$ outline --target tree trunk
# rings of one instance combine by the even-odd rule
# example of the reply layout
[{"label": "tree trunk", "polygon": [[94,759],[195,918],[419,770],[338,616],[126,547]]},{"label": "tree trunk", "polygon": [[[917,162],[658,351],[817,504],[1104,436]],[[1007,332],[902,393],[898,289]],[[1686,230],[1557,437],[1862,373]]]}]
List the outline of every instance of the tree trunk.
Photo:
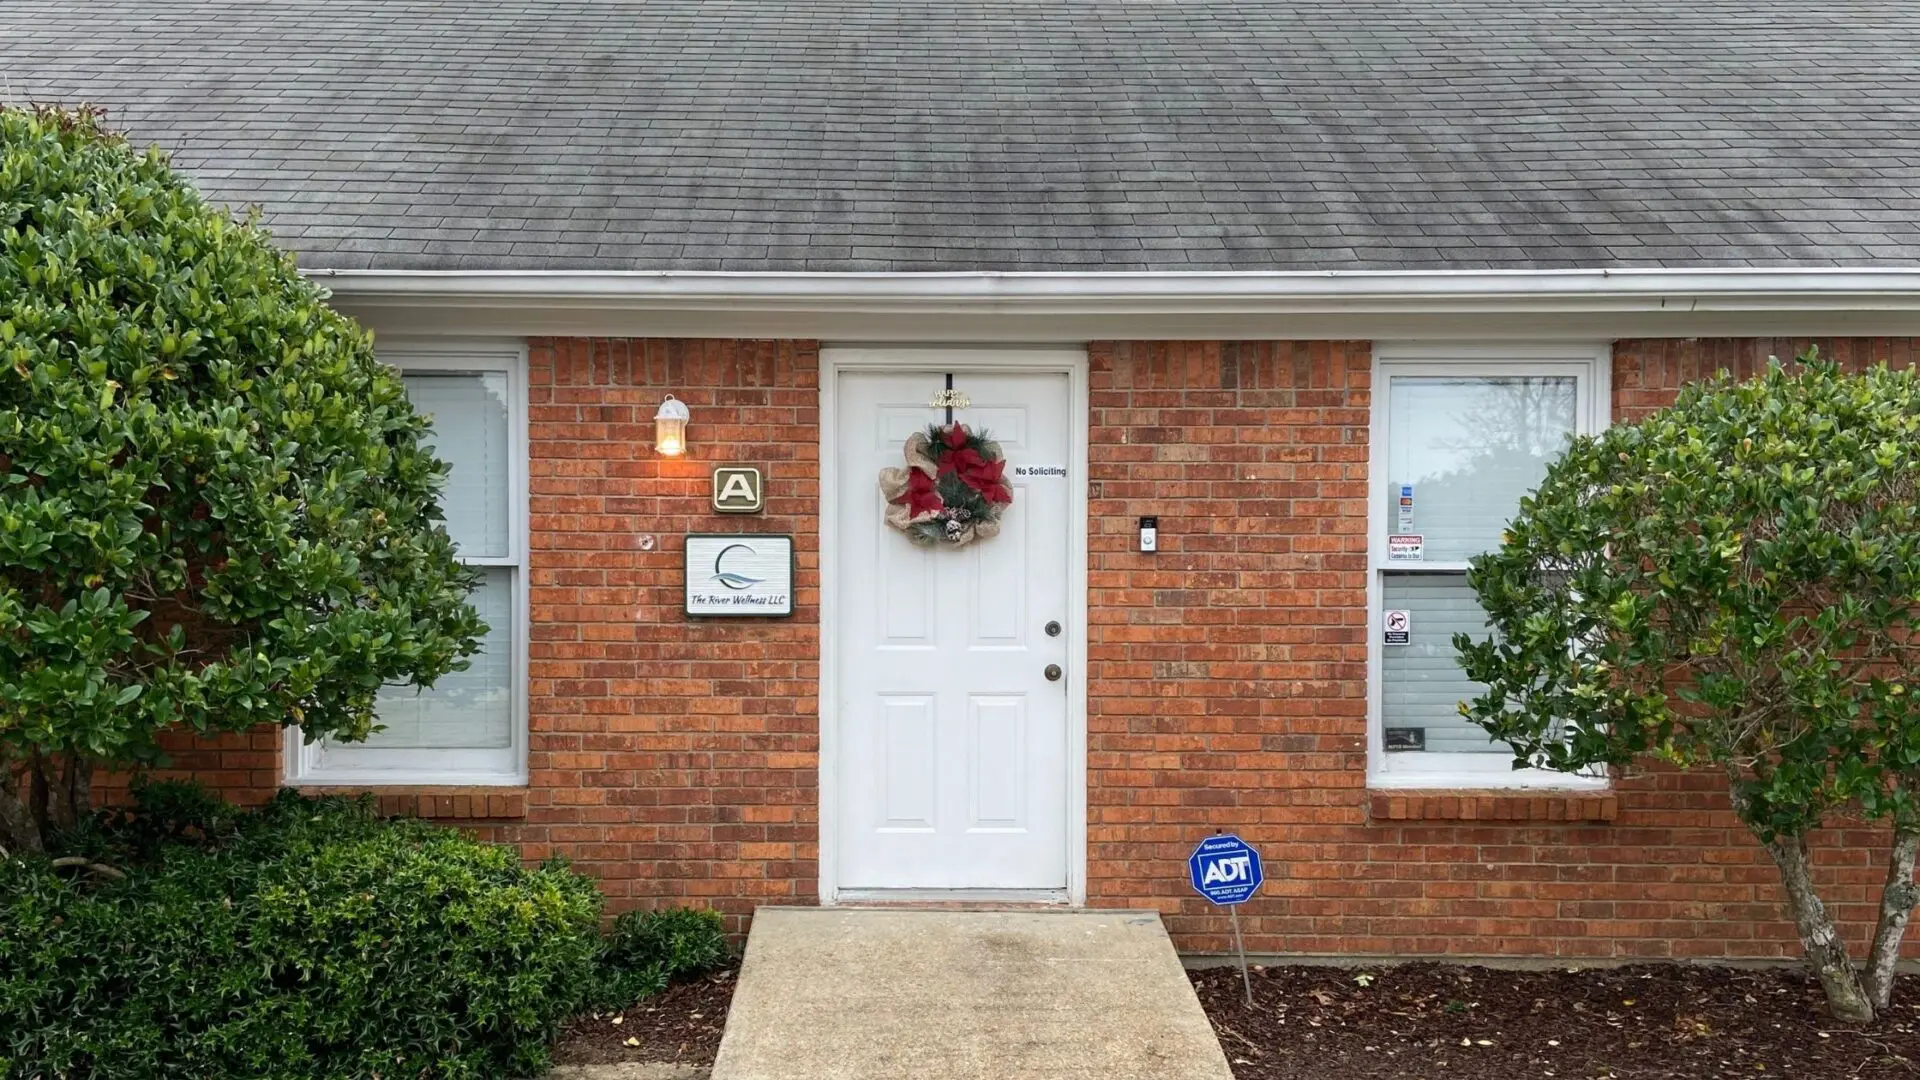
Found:
[{"label": "tree trunk", "polygon": [[28,795],[26,806],[43,846],[55,829],[55,823],[51,821],[49,813],[50,789],[47,759],[36,750],[31,756],[26,778]]},{"label": "tree trunk", "polygon": [[27,799],[23,797],[23,789],[31,790],[31,781],[18,762],[0,759],[0,844],[10,852],[38,852],[44,849],[43,834],[35,814]]},{"label": "tree trunk", "polygon": [[1809,963],[1824,988],[1831,1013],[1839,1020],[1864,1024],[1873,1020],[1876,1012],[1831,917],[1814,888],[1804,835],[1779,836],[1764,845],[1781,871],[1792,914]]},{"label": "tree trunk", "polygon": [[83,821],[89,817],[92,811],[91,798],[91,786],[94,773],[95,763],[93,759],[76,754],[70,760],[71,777],[69,792],[76,822]]},{"label": "tree trunk", "polygon": [[24,761],[0,759],[0,846],[11,852],[37,852],[45,850],[48,840],[59,832],[74,828],[91,814],[91,786],[95,762],[80,755],[55,757],[36,752]]},{"label": "tree trunk", "polygon": [[1863,982],[1865,991],[1873,1007],[1882,1012],[1890,1008],[1900,950],[1913,910],[1920,901],[1920,887],[1914,880],[1916,856],[1920,854],[1920,821],[1897,825],[1889,856],[1888,876],[1883,888],[1876,932],[1866,962]]},{"label": "tree trunk", "polygon": [[57,828],[63,830],[72,829],[81,823],[90,812],[91,762],[76,754],[67,754],[63,762],[47,760],[46,769],[51,789],[47,813],[49,821]]}]

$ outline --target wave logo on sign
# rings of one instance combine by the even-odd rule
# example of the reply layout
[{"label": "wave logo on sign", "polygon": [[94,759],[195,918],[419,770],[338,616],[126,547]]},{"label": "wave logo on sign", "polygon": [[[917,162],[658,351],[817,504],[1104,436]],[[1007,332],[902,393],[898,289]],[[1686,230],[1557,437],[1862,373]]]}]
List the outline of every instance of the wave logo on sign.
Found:
[{"label": "wave logo on sign", "polygon": [[722,564],[730,553],[737,551],[744,551],[750,556],[755,554],[753,548],[745,544],[733,544],[724,548],[716,555],[712,578],[728,589],[736,590],[745,590],[757,584],[763,583],[765,579],[752,577],[738,573],[724,570]]}]

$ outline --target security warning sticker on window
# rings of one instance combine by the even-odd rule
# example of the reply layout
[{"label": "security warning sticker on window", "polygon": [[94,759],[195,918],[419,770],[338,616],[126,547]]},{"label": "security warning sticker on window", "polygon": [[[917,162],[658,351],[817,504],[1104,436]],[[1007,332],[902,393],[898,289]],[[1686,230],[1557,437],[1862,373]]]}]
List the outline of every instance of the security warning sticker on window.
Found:
[{"label": "security warning sticker on window", "polygon": [[1384,738],[1383,749],[1389,752],[1425,751],[1425,729],[1421,727],[1396,727],[1388,726],[1383,729]]},{"label": "security warning sticker on window", "polygon": [[1388,610],[1383,612],[1383,643],[1387,645],[1407,645],[1410,641],[1411,613],[1407,610]]},{"label": "security warning sticker on window", "polygon": [[1424,562],[1424,536],[1420,534],[1406,534],[1393,534],[1388,537],[1387,563]]}]

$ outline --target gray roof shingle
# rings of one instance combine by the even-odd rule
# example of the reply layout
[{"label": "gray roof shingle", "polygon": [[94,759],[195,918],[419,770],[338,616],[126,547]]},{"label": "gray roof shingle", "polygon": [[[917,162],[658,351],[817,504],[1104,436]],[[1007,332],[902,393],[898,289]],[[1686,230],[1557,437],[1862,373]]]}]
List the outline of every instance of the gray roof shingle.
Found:
[{"label": "gray roof shingle", "polygon": [[1871,265],[1920,261],[1920,7],[1907,0],[1001,0],[274,0],[10,0],[0,8],[0,93],[15,101],[98,102],[138,140],[161,143],[218,200],[263,206],[269,226],[312,267],[886,271],[959,270],[1252,270]]}]

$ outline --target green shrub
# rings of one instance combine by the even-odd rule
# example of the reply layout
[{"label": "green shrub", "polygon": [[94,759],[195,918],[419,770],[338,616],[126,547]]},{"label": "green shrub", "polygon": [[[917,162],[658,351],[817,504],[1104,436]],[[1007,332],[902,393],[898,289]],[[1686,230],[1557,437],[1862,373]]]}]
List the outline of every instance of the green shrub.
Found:
[{"label": "green shrub", "polygon": [[618,916],[606,937],[601,960],[602,975],[597,1004],[618,1009],[666,987],[673,980],[709,972],[726,964],[731,958],[721,917],[709,909],[671,908],[652,911],[630,911]]},{"label": "green shrub", "polygon": [[123,859],[124,881],[62,867],[37,857],[0,862],[0,1074],[8,1078],[259,1077],[483,1077],[537,1072],[559,1022],[583,1004],[598,982],[600,895],[590,882],[556,865],[525,870],[512,850],[413,820],[378,821],[365,800],[306,799],[286,791],[261,810],[224,816],[170,788],[141,793],[158,812],[110,818],[79,839],[91,859]]},{"label": "green shrub", "polygon": [[[1920,825],[1920,646],[1920,371],[1879,366],[1851,375],[1809,350],[1795,366],[1774,362],[1757,378],[1735,384],[1725,376],[1684,390],[1671,408],[1573,443],[1521,506],[1500,547],[1473,560],[1468,577],[1496,632],[1484,639],[1455,635],[1465,672],[1487,689],[1463,711],[1528,764],[1569,772],[1654,762],[1711,772],[1726,781],[1732,809],[1774,860],[1808,958],[1837,1016],[1863,1022],[1890,1009],[1897,960],[1920,890],[1914,880]],[[1831,819],[1886,821],[1888,864],[1868,954],[1857,966],[1816,886],[1808,836]],[[1862,882],[1847,885],[1849,904],[1871,899]]]},{"label": "green shrub", "polygon": [[382,684],[429,683],[466,662],[484,628],[465,599],[477,576],[456,561],[437,500],[446,469],[423,442],[429,423],[410,406],[401,379],[375,359],[371,335],[337,312],[259,227],[203,200],[159,151],[139,151],[103,128],[96,113],[0,107],[0,847],[29,852],[86,818],[94,764],[141,767],[161,759],[156,733],[178,726],[204,733],[297,723],[308,737],[365,738]]}]

